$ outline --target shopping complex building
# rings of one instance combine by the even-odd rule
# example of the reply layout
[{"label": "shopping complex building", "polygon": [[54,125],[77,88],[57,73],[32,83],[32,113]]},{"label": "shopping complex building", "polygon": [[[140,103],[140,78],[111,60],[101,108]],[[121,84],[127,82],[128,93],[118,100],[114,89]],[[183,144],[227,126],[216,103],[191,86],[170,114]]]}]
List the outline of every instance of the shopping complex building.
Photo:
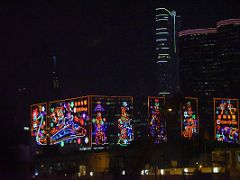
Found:
[{"label": "shopping complex building", "polygon": [[31,105],[31,134],[32,138],[31,147],[32,165],[30,170],[33,177],[39,176],[62,177],[66,176],[72,178],[76,177],[101,176],[111,177],[116,176],[126,176],[130,175],[143,177],[154,175],[164,176],[171,175],[194,175],[201,173],[207,176],[212,175],[222,175],[227,172],[235,175],[239,173],[240,169],[239,128],[238,99],[217,98],[213,99],[214,107],[211,108],[215,113],[213,120],[214,127],[211,131],[214,135],[214,139],[202,139],[200,135],[202,133],[198,127],[202,122],[198,109],[200,105],[198,103],[198,98],[190,97],[185,97],[179,104],[179,109],[172,109],[164,97],[153,97],[151,96],[139,99],[128,96],[109,96],[92,95],[86,96],[35,104]]}]

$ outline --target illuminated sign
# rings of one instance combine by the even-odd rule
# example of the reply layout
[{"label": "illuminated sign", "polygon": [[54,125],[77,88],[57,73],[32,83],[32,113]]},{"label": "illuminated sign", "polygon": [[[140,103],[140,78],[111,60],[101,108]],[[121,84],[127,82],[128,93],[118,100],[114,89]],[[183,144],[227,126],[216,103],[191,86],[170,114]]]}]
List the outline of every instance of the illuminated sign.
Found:
[{"label": "illuminated sign", "polygon": [[166,121],[163,110],[163,106],[165,103],[165,98],[163,97],[148,97],[148,105],[149,127],[150,135],[154,142],[155,143],[166,142],[167,140],[166,125]]},{"label": "illuminated sign", "polygon": [[118,144],[122,146],[126,146],[133,140],[133,136],[132,117],[132,97],[120,96],[91,96],[91,110],[92,134],[92,145],[94,146],[113,145]]},{"label": "illuminated sign", "polygon": [[132,111],[131,107],[132,103],[130,99],[126,100],[122,99],[120,99],[120,105],[119,109],[120,111],[120,115],[117,122],[118,128],[119,129],[117,145],[118,144],[122,146],[127,146],[133,139],[133,128],[131,122],[132,124]]},{"label": "illuminated sign", "polygon": [[95,101],[92,101],[92,108],[93,106],[92,112],[93,110],[92,117],[92,144],[99,145],[103,145],[107,143],[107,133],[106,133],[108,126],[108,124],[106,116],[106,106],[104,102],[107,101],[103,98],[99,98],[99,100],[98,101],[95,97]]},{"label": "illuminated sign", "polygon": [[90,146],[89,120],[88,109],[88,98],[74,98],[76,99],[72,99],[54,102],[50,102],[49,105],[49,111],[50,139],[50,144],[59,144],[64,147],[64,143],[74,143],[78,144],[82,146]]},{"label": "illuminated sign", "polygon": [[47,143],[47,121],[46,117],[47,117],[46,113],[47,109],[47,105],[46,103],[42,103],[40,104],[36,104],[31,106],[31,136],[35,137],[38,145],[46,145]]},{"label": "illuminated sign", "polygon": [[182,106],[182,110],[181,127],[181,131],[182,137],[186,138],[190,140],[192,137],[197,135],[199,131],[199,126],[198,109],[198,98],[186,97],[184,102]]},{"label": "illuminated sign", "polygon": [[214,98],[214,120],[215,134],[215,138],[218,142],[219,141],[234,143],[239,143],[239,127],[238,100],[236,99],[216,98]]},{"label": "illuminated sign", "polygon": [[55,145],[59,144],[62,148],[66,144],[79,144],[81,149],[87,148],[93,146],[93,149],[99,149],[103,146],[108,145],[114,145],[118,144],[124,146],[128,145],[133,139],[133,128],[132,123],[133,111],[132,107],[133,101],[132,97],[126,96],[87,96],[83,97],[69,99],[49,102],[48,104],[39,104],[31,106],[31,122],[31,134],[36,137],[37,143],[41,145]]}]

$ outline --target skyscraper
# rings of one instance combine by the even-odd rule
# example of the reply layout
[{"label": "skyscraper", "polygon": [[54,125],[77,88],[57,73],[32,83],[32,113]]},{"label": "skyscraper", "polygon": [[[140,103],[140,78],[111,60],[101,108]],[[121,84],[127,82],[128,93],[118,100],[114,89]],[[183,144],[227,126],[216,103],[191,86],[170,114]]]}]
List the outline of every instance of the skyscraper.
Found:
[{"label": "skyscraper", "polygon": [[230,19],[218,21],[217,24],[218,37],[217,42],[218,57],[217,57],[222,64],[222,68],[223,72],[222,75],[224,78],[224,89],[223,93],[227,96],[231,96],[234,98],[240,98],[239,94],[240,88],[239,89],[240,79],[240,26],[240,18],[236,19]]},{"label": "skyscraper", "polygon": [[170,11],[165,8],[156,8],[156,15],[155,19],[156,23],[156,53],[157,75],[158,91],[158,95],[171,95],[178,91],[179,87],[178,83],[179,79],[179,68],[177,54],[177,33],[179,29],[179,16],[177,16],[175,11]]},{"label": "skyscraper", "polygon": [[217,89],[217,80],[218,74],[220,67],[219,61],[216,61],[216,46],[217,30],[214,28],[208,28],[206,29],[195,29],[187,30],[179,32],[179,42],[180,68],[181,90],[185,96],[206,96],[210,97],[214,96]]},{"label": "skyscraper", "polygon": [[194,96],[200,99],[199,103],[200,117],[202,121],[202,126],[204,123],[204,128],[210,130],[213,128],[212,117],[213,117],[212,112],[213,103],[212,98],[216,97],[235,98],[239,98],[240,68],[240,64],[239,60],[240,56],[240,18],[236,19],[230,19],[217,22],[216,28],[194,29],[186,30],[179,32],[179,48],[180,70],[180,83],[182,92],[186,96]]},{"label": "skyscraper", "polygon": [[[213,128],[212,120],[210,120],[213,106],[212,101],[212,97],[216,96],[216,92],[220,87],[221,83],[220,82],[220,64],[216,57],[216,44],[217,32],[216,28],[208,28],[204,29],[194,29],[186,30],[179,32],[179,48],[180,70],[180,85],[183,96],[191,96],[199,98],[199,102],[200,122],[200,130],[204,123],[204,130],[208,129],[209,130]],[[210,134],[210,131],[205,131]]]},{"label": "skyscraper", "polygon": [[240,18],[236,19],[231,19],[219,21],[216,28],[198,29],[182,30],[184,31],[179,32],[179,47],[180,67],[181,89],[185,95],[216,97],[217,96],[234,97],[238,97],[239,91],[238,85],[240,82],[240,65],[239,61],[240,55]]}]

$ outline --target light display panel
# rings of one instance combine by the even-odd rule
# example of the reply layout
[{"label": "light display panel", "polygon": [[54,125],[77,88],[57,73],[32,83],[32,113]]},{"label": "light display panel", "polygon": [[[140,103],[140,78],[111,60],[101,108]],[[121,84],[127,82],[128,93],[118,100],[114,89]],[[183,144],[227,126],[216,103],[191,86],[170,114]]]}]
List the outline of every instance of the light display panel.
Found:
[{"label": "light display panel", "polygon": [[239,143],[239,126],[238,101],[239,100],[235,99],[234,99],[214,98],[214,111],[215,117],[214,115],[215,133],[215,137],[217,141],[220,141],[234,143]]},{"label": "light display panel", "polygon": [[106,115],[106,98],[98,97],[100,98],[95,97],[92,102],[92,144],[95,145],[103,145],[107,144],[108,136],[107,130],[108,128],[108,122],[109,120]]},{"label": "light display panel", "polygon": [[149,127],[150,135],[154,142],[155,143],[165,142],[167,141],[166,124],[166,120],[163,111],[163,106],[165,102],[165,98],[163,97],[148,97],[148,101],[149,117]]},{"label": "light display panel", "polygon": [[50,129],[50,144],[59,144],[62,146],[66,143],[75,143],[80,145],[86,147],[90,146],[90,137],[89,127],[90,127],[88,111],[88,99],[87,97],[85,98],[78,98],[61,101],[55,102],[50,102],[49,105],[49,111],[50,111],[49,115],[50,123],[49,121]]},{"label": "light display panel", "polygon": [[36,141],[38,145],[46,145],[47,143],[47,121],[46,116],[47,118],[46,110],[47,112],[47,107],[46,103],[41,103],[43,104],[36,104],[31,106],[31,136],[35,137]]},{"label": "light display panel", "polygon": [[131,123],[132,121],[132,97],[110,96],[91,96],[91,112],[92,126],[92,146],[113,145],[118,144],[122,146],[127,146],[133,139],[133,128]]},{"label": "light display panel", "polygon": [[117,144],[118,144],[122,146],[127,146],[133,139],[133,127],[131,123],[132,123],[132,98],[118,98],[117,100],[119,107],[120,114],[117,121],[118,129],[118,139]]},{"label": "light display panel", "polygon": [[181,127],[181,131],[182,137],[183,137],[190,140],[191,139],[198,134],[199,128],[198,108],[198,98],[186,97],[182,105],[182,110]]}]

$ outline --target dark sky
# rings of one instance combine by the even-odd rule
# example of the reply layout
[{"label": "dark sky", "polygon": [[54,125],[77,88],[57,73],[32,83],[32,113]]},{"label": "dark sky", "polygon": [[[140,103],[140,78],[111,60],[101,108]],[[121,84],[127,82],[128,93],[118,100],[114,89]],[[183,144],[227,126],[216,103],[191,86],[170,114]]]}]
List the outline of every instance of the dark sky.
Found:
[{"label": "dark sky", "polygon": [[136,92],[140,88],[147,86],[154,86],[153,82],[155,74],[153,73],[155,32],[154,25],[154,9],[157,7],[166,7],[171,10],[175,10],[181,17],[182,29],[205,27],[214,27],[216,21],[229,18],[238,18],[240,13],[239,8],[240,3],[236,0],[221,1],[217,0],[186,1],[182,0],[163,1],[159,0],[158,1],[132,2],[125,3],[121,1],[96,1],[92,2],[66,1],[41,1],[31,4],[25,4],[22,2],[15,4],[6,4],[2,3],[0,7],[0,46],[1,68],[3,90],[9,92],[25,87],[30,91],[35,91],[34,93],[39,94],[43,86],[48,86],[49,78],[52,70],[51,57],[56,55],[59,77],[64,86],[65,95],[68,96],[97,93],[104,94],[115,93],[130,94]]}]

